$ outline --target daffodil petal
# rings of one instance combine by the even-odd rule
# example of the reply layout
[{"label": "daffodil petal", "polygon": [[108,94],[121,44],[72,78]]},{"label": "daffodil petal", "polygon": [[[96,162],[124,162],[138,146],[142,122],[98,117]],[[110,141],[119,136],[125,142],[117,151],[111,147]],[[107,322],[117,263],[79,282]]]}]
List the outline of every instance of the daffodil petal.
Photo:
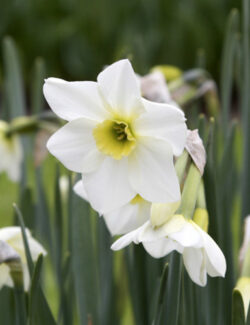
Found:
[{"label": "daffodil petal", "polygon": [[177,243],[173,241],[166,238],[161,238],[157,240],[150,242],[143,242],[143,245],[145,249],[152,257],[157,258],[161,258],[165,256],[173,251],[177,251],[180,253],[182,253],[182,247]]},{"label": "daffodil petal", "polygon": [[[109,230],[112,235],[117,235],[127,233],[136,229],[145,223],[149,219],[150,215],[150,208],[151,204],[148,202],[142,199],[140,203],[132,204],[130,202],[126,204],[103,215],[106,224]],[[88,201],[88,196],[84,184],[85,183],[81,180],[74,185],[74,192],[82,198]]]},{"label": "daffodil petal", "polygon": [[169,236],[171,239],[177,241],[181,246],[186,247],[194,247],[198,248],[202,247],[203,243],[202,237],[195,227],[193,227],[193,225],[187,221],[185,221],[185,223],[181,229],[179,231],[171,233]]},{"label": "daffodil petal", "polygon": [[100,122],[109,117],[109,114],[104,105],[101,97],[99,93],[98,84],[95,82],[88,81],[78,82],[68,82],[64,80],[55,78],[47,78],[45,82],[43,90],[45,98],[53,111],[60,117],[68,121],[84,117],[90,119]]},{"label": "daffodil petal", "polygon": [[112,235],[117,235],[127,233],[136,229],[145,223],[149,219],[150,215],[150,208],[151,204],[145,201],[137,204],[133,204],[129,203],[119,208],[107,213],[103,216],[109,230]]},{"label": "daffodil petal", "polygon": [[103,154],[99,151],[96,147],[95,141],[92,134],[93,127],[95,126],[95,122],[87,119],[81,118],[70,122],[65,125],[52,135],[47,144],[47,149],[69,169],[76,172],[91,172],[97,168],[100,165],[104,158]]},{"label": "daffodil petal", "polygon": [[[8,227],[0,228],[0,240],[4,241],[8,241],[17,236],[21,236],[21,231],[20,227],[16,226],[11,226],[13,227]],[[26,227],[26,234],[28,238],[31,236],[30,232]]]},{"label": "daffodil petal", "polygon": [[201,286],[205,286],[207,281],[206,271],[204,265],[204,261],[203,250],[195,248],[186,248],[183,253],[183,259],[185,267],[192,281]]},{"label": "daffodil petal", "polygon": [[142,137],[138,140],[138,144],[129,157],[129,175],[131,183],[136,192],[142,196],[145,200],[153,202],[159,202],[163,203],[168,202],[175,202],[180,200],[180,189],[173,162],[173,155],[171,147],[166,141],[159,139],[155,139],[148,137]]},{"label": "daffodil petal", "polygon": [[[22,263],[26,263],[26,258],[25,249],[23,241],[23,239],[20,227],[8,227],[11,228],[16,228],[18,229],[13,229],[13,235],[6,240],[6,241],[19,255],[22,261]],[[26,229],[26,235],[27,237],[30,250],[32,259],[34,261],[36,261],[40,253],[41,254],[46,255],[47,253],[46,251],[41,244],[32,237],[28,229]],[[4,231],[7,228],[3,228]]]},{"label": "daffodil petal", "polygon": [[133,242],[137,244],[138,244],[137,238],[137,234],[140,232],[142,227],[144,227],[144,224],[143,226],[133,231],[128,233],[121,237],[112,244],[111,249],[117,251],[115,250],[119,250],[127,246],[131,243]]},{"label": "daffodil petal", "polygon": [[88,201],[87,193],[85,189],[84,184],[82,180],[80,180],[74,185],[73,189],[76,194],[85,200]]},{"label": "daffodil petal", "polygon": [[85,174],[83,176],[84,184],[87,194],[89,200],[93,208],[101,214],[109,212],[129,202],[137,193],[133,189],[130,184],[128,178],[128,166],[127,157],[120,160],[116,160],[110,157],[105,157],[98,169],[91,173]]},{"label": "daffodil petal", "polygon": [[142,136],[147,136],[161,138],[165,139],[171,145],[173,152],[175,156],[179,156],[183,151],[185,145],[187,134],[187,126],[186,126],[184,113],[177,107],[169,104],[157,103],[153,102],[143,99],[142,102],[147,111],[139,117],[134,123],[134,127],[137,133]]},{"label": "daffodil petal", "polygon": [[144,109],[141,103],[141,99],[140,88],[137,81],[135,74],[130,62],[126,60],[121,60],[109,66],[102,71],[98,76],[97,81],[103,96],[109,105],[112,112],[119,116],[121,116],[125,119],[138,114],[145,110]]},{"label": "daffodil petal", "polygon": [[221,250],[217,244],[215,242],[207,233],[202,230],[201,230],[204,241],[204,247],[206,259],[206,265],[207,273],[212,277],[220,276],[223,277],[225,276],[226,268],[226,261],[224,256]]}]

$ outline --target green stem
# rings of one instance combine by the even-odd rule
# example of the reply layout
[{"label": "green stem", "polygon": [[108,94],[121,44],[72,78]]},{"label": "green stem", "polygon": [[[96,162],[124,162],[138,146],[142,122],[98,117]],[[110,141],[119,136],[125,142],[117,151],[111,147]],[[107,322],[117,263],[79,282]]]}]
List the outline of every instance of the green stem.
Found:
[{"label": "green stem", "polygon": [[23,275],[22,264],[20,259],[16,259],[8,263],[10,270],[11,277],[13,281],[14,285],[15,310],[16,321],[15,322],[16,325],[26,325],[27,323],[26,304],[25,299],[25,295],[23,287]]},{"label": "green stem", "polygon": [[199,208],[206,209],[206,202],[205,195],[204,184],[203,180],[201,180],[198,192],[197,203],[197,207]]},{"label": "green stem", "polygon": [[37,129],[42,129],[46,130],[51,133],[56,131],[58,129],[57,124],[54,123],[56,122],[52,122],[47,120],[43,120],[39,118],[36,116],[26,117],[28,116],[24,116],[15,119],[10,123],[8,128],[6,131],[6,136],[8,137],[14,134],[25,134],[33,132],[39,130]]},{"label": "green stem", "polygon": [[181,205],[178,211],[178,213],[182,214],[184,217],[188,218],[192,218],[194,211],[196,203],[201,179],[201,175],[199,171],[196,166],[192,163],[189,169],[187,177],[184,186],[182,194]]},{"label": "green stem", "polygon": [[188,165],[190,161],[190,157],[187,151],[185,149],[183,153],[178,159],[177,159],[175,164],[175,168],[179,182],[180,182],[181,185],[184,179],[185,173]]},{"label": "green stem", "polygon": [[26,305],[25,298],[25,294],[22,287],[19,286],[15,286],[14,289],[15,307],[16,320],[15,323],[17,325],[25,325],[27,324]]},{"label": "green stem", "polygon": [[10,136],[17,133],[27,133],[32,131],[38,127],[38,121],[37,119],[33,117],[28,117],[25,116],[14,119],[9,125],[9,127],[6,131],[6,136]]}]

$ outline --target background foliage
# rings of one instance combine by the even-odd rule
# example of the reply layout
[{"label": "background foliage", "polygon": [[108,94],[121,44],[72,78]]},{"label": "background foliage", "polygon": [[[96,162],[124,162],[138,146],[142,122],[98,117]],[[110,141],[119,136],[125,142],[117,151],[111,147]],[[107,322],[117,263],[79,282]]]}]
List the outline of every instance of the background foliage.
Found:
[{"label": "background foliage", "polygon": [[16,40],[21,56],[26,80],[31,77],[30,65],[36,57],[41,56],[45,59],[47,66],[47,75],[62,76],[66,79],[94,79],[103,66],[128,55],[133,59],[133,63],[138,73],[146,73],[151,66],[158,64],[173,64],[185,69],[195,66],[197,59],[197,53],[205,53],[207,68],[218,79],[221,60],[221,51],[226,25],[227,16],[232,8],[241,8],[241,0],[187,0],[174,1],[158,0],[129,0],[125,1],[109,0],[28,0],[24,1],[14,0],[1,0],[0,23],[0,40],[6,35],[10,35]]},{"label": "background foliage", "polygon": [[[228,271],[225,279],[209,279],[207,288],[199,288],[193,284],[182,269],[177,253],[160,260],[152,259],[140,246],[131,246],[122,252],[114,253],[110,250],[111,238],[102,219],[97,217],[86,202],[75,196],[71,189],[77,177],[67,172],[53,157],[49,156],[40,164],[35,163],[34,150],[39,131],[22,136],[25,152],[25,161],[23,165],[23,176],[20,184],[12,184],[4,174],[0,174],[0,226],[22,223],[22,214],[25,223],[48,250],[48,257],[30,266],[33,277],[31,290],[25,297],[31,324],[86,324],[143,325],[152,324],[229,325],[232,320],[232,291],[240,274],[238,259],[244,217],[250,212],[250,179],[249,164],[250,160],[249,139],[250,126],[249,109],[249,38],[248,1],[245,0],[241,16],[236,9],[227,18],[232,7],[242,8],[240,1],[163,1],[119,1],[41,0],[13,1],[1,0],[0,22],[0,36],[3,43],[0,64],[2,75],[0,90],[0,117],[9,120],[27,113],[41,115],[45,108],[42,92],[43,78],[51,75],[69,79],[94,79],[103,66],[125,56],[131,57],[137,72],[146,73],[153,64],[163,63],[174,64],[184,69],[205,67],[216,79],[220,87],[219,97],[216,91],[197,96],[198,85],[205,83],[211,76],[202,70],[193,70],[185,76],[184,84],[189,86],[192,95],[184,107],[190,129],[198,126],[207,149],[208,157],[204,180],[210,223],[209,232],[225,253],[228,265]],[[0,323],[11,325],[16,324],[13,291],[5,287],[0,294]],[[63,192],[60,188],[60,176],[69,181],[69,191]],[[14,213],[12,205],[16,201],[22,213]],[[235,315],[240,315],[241,303],[234,305]],[[246,323],[243,318],[234,320],[234,325],[240,325]]]}]

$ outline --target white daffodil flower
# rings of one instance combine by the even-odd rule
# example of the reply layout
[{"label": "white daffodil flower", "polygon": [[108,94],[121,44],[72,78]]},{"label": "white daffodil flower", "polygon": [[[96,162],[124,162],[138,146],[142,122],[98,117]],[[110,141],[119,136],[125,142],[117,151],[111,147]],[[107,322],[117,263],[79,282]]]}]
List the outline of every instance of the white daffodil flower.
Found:
[{"label": "white daffodil flower", "polygon": [[[103,217],[108,228],[108,229],[112,236],[124,234],[136,229],[145,223],[150,217],[151,203],[143,199],[137,194],[131,201],[124,205],[111,211],[104,214]],[[88,197],[82,181],[80,180],[75,184],[74,189],[75,193],[88,202]]]},{"label": "white daffodil flower", "polygon": [[20,180],[21,172],[21,165],[23,158],[23,152],[21,144],[19,137],[15,135],[7,136],[5,132],[8,128],[8,124],[4,121],[0,121],[0,172],[6,172],[8,176],[13,182],[17,182]]},{"label": "white daffodil flower", "polygon": [[[19,227],[6,227],[0,229],[0,241],[1,241],[9,245],[17,254],[21,260],[23,272],[23,278],[24,288],[27,292],[30,283],[30,279],[27,262],[25,254],[25,249],[22,237],[21,228]],[[40,243],[39,243],[31,236],[30,231],[26,228],[26,233],[31,254],[32,260],[35,262],[40,254],[47,255],[45,250]],[[0,290],[4,285],[8,286],[13,287],[13,281],[10,274],[10,269],[7,262],[5,263],[0,264]]]},{"label": "white daffodil flower", "polygon": [[50,152],[56,157],[69,169],[76,172],[82,173],[88,198],[94,209],[103,214],[121,206],[129,202],[138,194],[147,201],[162,202],[178,201],[180,197],[180,189],[173,162],[173,155],[178,156],[182,153],[186,139],[187,129],[183,112],[179,109],[171,105],[152,102],[141,97],[140,89],[133,68],[128,60],[121,60],[108,67],[98,75],[97,82],[67,82],[61,79],[51,78],[47,79],[44,86],[44,95],[53,111],[60,117],[69,122],[54,134],[48,142],[47,146]]},{"label": "white daffodil flower", "polygon": [[174,250],[182,254],[185,267],[192,281],[201,286],[205,286],[207,281],[207,274],[213,277],[218,276],[225,277],[226,265],[225,258],[219,247],[210,236],[191,220],[186,219],[181,215],[176,214],[176,215],[166,218],[167,221],[160,227],[153,227],[151,222],[147,221],[143,226],[123,236],[114,243],[111,248],[114,250],[118,250],[124,248],[132,242],[136,244],[142,243],[146,251],[155,258],[160,258],[165,256]]}]

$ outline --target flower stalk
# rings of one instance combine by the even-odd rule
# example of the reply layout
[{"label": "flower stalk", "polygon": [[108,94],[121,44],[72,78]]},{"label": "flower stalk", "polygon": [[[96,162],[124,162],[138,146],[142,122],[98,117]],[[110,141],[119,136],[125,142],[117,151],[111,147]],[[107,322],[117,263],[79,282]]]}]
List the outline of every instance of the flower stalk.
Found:
[{"label": "flower stalk", "polygon": [[44,121],[35,116],[26,117],[28,116],[23,116],[13,119],[6,129],[5,133],[6,137],[10,137],[15,134],[24,134],[31,133],[38,130],[38,129],[42,129],[46,130],[50,132],[54,132],[58,129],[57,128],[54,123],[52,123],[48,121]]},{"label": "flower stalk", "polygon": [[197,167],[192,163],[191,163],[183,189],[181,203],[180,207],[177,212],[181,214],[186,218],[191,219],[193,216],[194,211],[198,195],[198,192],[201,180],[201,175]]},{"label": "flower stalk", "polygon": [[175,164],[175,168],[177,175],[178,178],[181,185],[183,183],[187,168],[188,168],[190,161],[190,157],[187,151],[185,149],[181,156],[177,159]]},{"label": "flower stalk", "polygon": [[15,314],[16,316],[15,324],[18,325],[27,325],[26,305],[24,289],[22,264],[21,260],[18,256],[18,258],[14,259],[7,263],[7,264],[10,269],[10,275],[13,281],[14,287],[15,311],[16,310]]},{"label": "flower stalk", "polygon": [[203,180],[201,180],[201,181],[198,192],[196,207],[194,212],[193,219],[196,224],[202,229],[206,232],[208,232],[208,228],[209,220],[208,212],[206,206],[205,194]]}]

